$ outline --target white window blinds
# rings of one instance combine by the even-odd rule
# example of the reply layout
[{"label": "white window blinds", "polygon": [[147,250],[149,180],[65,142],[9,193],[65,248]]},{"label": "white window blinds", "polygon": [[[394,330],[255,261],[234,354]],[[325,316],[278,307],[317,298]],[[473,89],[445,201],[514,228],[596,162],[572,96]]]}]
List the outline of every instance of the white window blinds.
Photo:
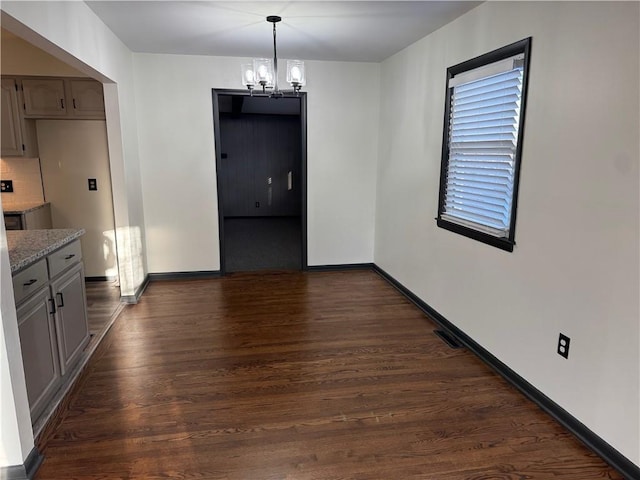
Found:
[{"label": "white window blinds", "polygon": [[[490,71],[484,67],[486,75],[470,72],[464,72],[465,79],[455,77],[449,82],[453,89],[450,108],[448,149],[449,153],[443,211],[441,215],[443,219],[479,230],[496,237],[508,237],[512,210],[516,154],[520,117],[523,79],[522,54],[503,61],[497,62]],[[495,73],[497,65],[502,72]]]}]

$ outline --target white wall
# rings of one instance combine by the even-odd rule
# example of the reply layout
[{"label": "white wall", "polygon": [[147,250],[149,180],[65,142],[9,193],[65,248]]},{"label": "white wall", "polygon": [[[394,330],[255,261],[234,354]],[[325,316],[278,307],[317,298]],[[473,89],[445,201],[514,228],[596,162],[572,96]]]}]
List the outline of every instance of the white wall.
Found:
[{"label": "white wall", "polygon": [[377,132],[379,120],[380,65],[375,64],[333,62],[307,62],[308,87],[308,230],[309,265],[323,265],[373,262],[376,172],[378,157]]},{"label": "white wall", "polygon": [[[639,7],[638,3],[487,2],[382,63],[380,140],[375,248],[376,263],[636,464],[640,464],[639,232],[640,222],[639,195]],[[511,254],[436,227],[437,212],[446,68],[528,36],[533,36],[515,249]],[[555,353],[559,331],[572,338],[570,357],[567,361]]]},{"label": "white wall", "polygon": [[21,465],[34,446],[30,415],[27,397],[26,384],[24,377],[16,313],[4,222],[0,222],[0,474],[3,467]]},{"label": "white wall", "polygon": [[9,75],[67,76],[76,77],[86,76],[85,74],[20,38],[12,34],[3,29],[0,46],[1,50],[2,75]]},{"label": "white wall", "polygon": [[[41,120],[36,121],[44,193],[46,201],[51,203],[51,212],[53,228],[84,228],[86,233],[80,237],[85,276],[90,277],[114,277],[117,273],[113,208],[105,120]],[[87,182],[88,178],[95,178],[98,188],[94,192],[88,189]]]},{"label": "white wall", "polygon": [[[149,266],[151,273],[220,269],[212,101],[211,88],[241,88],[239,71],[243,58],[140,54],[134,54],[137,112]],[[378,117],[379,65],[362,63],[308,62],[307,104],[308,108],[308,258],[309,265],[372,262],[377,151],[377,141],[372,133],[377,131]]]}]

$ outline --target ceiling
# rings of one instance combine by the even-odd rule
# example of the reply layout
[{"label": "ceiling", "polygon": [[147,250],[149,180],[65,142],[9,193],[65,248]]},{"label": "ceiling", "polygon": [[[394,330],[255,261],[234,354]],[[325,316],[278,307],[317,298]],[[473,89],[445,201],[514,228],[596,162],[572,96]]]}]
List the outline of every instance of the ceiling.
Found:
[{"label": "ceiling", "polygon": [[468,1],[290,1],[286,2],[204,1],[98,1],[86,0],[87,4],[132,51],[150,53],[207,55],[215,56],[272,57],[272,25],[265,20],[267,15],[280,15],[283,21],[277,24],[278,57],[311,60],[370,62],[380,62],[451,21],[481,3]]}]

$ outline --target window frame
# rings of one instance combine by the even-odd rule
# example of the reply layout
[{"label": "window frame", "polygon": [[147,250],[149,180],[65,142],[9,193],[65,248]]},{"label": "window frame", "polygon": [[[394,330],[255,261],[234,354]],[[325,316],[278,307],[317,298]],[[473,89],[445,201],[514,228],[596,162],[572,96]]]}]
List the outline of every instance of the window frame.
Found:
[{"label": "window frame", "polygon": [[[437,226],[447,230],[473,239],[509,252],[513,251],[515,244],[515,234],[517,205],[523,141],[525,125],[530,57],[532,38],[530,37],[492,51],[448,68],[447,73],[441,165],[437,222]],[[514,162],[513,192],[511,202],[510,222],[508,237],[498,237],[464,224],[454,222],[441,217],[445,212],[445,200],[449,167],[450,141],[449,135],[451,115],[451,103],[454,87],[450,87],[451,79],[462,73],[500,61],[518,54],[524,54],[523,69],[522,89],[518,134]]]}]

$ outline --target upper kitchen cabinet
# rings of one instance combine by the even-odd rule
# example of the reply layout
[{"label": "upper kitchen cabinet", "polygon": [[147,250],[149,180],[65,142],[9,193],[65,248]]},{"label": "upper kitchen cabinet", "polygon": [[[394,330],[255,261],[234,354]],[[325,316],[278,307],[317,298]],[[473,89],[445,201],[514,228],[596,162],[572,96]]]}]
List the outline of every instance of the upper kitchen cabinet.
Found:
[{"label": "upper kitchen cabinet", "polygon": [[3,77],[0,100],[2,108],[1,125],[1,156],[6,157],[35,157],[39,156],[35,120],[40,119],[105,119],[105,111],[102,83],[89,78],[56,78],[34,77]]},{"label": "upper kitchen cabinet", "polygon": [[22,87],[24,99],[24,107],[25,117],[40,118],[50,118],[65,117],[67,114],[67,106],[65,100],[65,84],[63,79],[22,79]]},{"label": "upper kitchen cabinet", "polygon": [[105,111],[102,84],[98,81],[87,79],[70,79],[68,83],[69,96],[72,100],[71,104],[73,116],[77,118],[105,118]]},{"label": "upper kitchen cabinet", "polygon": [[19,156],[34,157],[38,156],[37,141],[35,129],[35,121],[24,119],[21,113],[20,104],[18,96],[18,81],[14,78],[2,78],[1,83],[1,95],[0,99],[1,109],[1,155],[4,157],[14,157]]},{"label": "upper kitchen cabinet", "polygon": [[105,119],[103,88],[101,82],[88,78],[45,78],[21,77],[22,86],[23,106],[23,114],[25,118],[52,119]]},{"label": "upper kitchen cabinet", "polygon": [[1,106],[2,104],[1,123],[2,156],[17,156],[22,155],[22,138],[19,126],[20,119],[18,106],[17,93],[17,86],[15,80],[11,79],[2,79],[1,84]]}]

